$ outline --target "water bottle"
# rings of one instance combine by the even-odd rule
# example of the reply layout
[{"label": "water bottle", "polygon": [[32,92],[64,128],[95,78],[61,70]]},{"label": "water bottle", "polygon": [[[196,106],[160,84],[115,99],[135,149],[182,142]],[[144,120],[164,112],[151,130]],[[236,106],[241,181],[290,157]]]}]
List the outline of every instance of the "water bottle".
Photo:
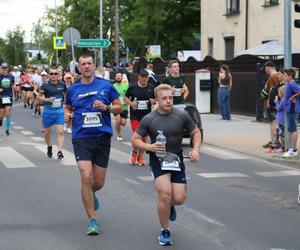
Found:
[{"label": "water bottle", "polygon": [[[157,144],[166,145],[166,138],[164,134],[163,135],[163,131],[158,131],[157,130],[158,134],[156,137],[156,142]],[[157,152],[156,155],[158,157],[162,157],[166,156],[166,150],[164,150],[164,151],[160,153],[161,152]]]},{"label": "water bottle", "polygon": [[[134,102],[136,102],[137,101],[137,97],[135,97],[133,101]],[[131,109],[136,110],[137,108],[137,106],[135,106]]]}]

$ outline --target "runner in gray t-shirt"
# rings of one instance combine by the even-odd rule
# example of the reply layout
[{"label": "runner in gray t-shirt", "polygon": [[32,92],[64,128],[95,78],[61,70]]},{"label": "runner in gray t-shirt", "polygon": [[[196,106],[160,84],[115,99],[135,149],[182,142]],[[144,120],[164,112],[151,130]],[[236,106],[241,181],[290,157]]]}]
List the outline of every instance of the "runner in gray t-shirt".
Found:
[{"label": "runner in gray t-shirt", "polygon": [[[192,150],[189,153],[189,159],[196,162],[199,158],[199,154],[201,142],[201,134],[199,130],[193,122],[186,111],[173,109],[173,97],[172,88],[166,84],[160,84],[155,90],[155,95],[158,106],[157,110],[150,113],[142,119],[139,127],[134,134],[132,138],[132,143],[134,147],[150,152],[150,164],[155,180],[155,184],[158,195],[158,200],[157,209],[162,229],[159,238],[160,245],[172,245],[169,227],[169,220],[176,221],[176,214],[175,205],[181,205],[186,201],[187,193],[185,171],[185,167],[183,161],[182,151],[181,147],[184,130],[189,131],[194,142]],[[157,158],[156,153],[161,153],[165,151],[178,155],[179,160],[172,161]],[[167,141],[166,146],[155,142],[158,130],[163,131]],[[151,143],[144,142],[143,139],[148,134],[151,139]]]}]

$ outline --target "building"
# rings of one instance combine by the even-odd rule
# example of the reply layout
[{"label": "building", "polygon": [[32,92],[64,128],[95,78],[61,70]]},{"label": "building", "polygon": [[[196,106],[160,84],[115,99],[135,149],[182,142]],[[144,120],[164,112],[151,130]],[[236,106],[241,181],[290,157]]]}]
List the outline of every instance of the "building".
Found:
[{"label": "building", "polygon": [[[202,59],[208,55],[212,56],[216,59],[223,60],[232,58],[242,51],[266,42],[276,40],[280,42],[284,42],[284,0],[201,0],[201,39]],[[294,8],[294,3],[300,1],[294,0],[292,3],[292,19],[292,48],[299,48],[300,34],[300,29],[294,28],[293,20],[300,18],[300,13],[295,13]]]}]

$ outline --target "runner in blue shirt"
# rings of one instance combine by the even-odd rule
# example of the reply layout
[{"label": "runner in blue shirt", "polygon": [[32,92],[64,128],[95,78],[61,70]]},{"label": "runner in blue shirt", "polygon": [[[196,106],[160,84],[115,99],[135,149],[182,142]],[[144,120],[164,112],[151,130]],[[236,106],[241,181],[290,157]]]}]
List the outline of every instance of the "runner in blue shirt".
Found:
[{"label": "runner in blue shirt", "polygon": [[42,116],[42,120],[44,131],[44,135],[47,145],[47,154],[50,159],[53,155],[52,151],[51,136],[51,127],[56,124],[57,136],[57,144],[58,148],[57,159],[62,160],[64,156],[62,152],[64,143],[64,129],[63,131],[64,123],[64,112],[63,105],[65,97],[66,90],[66,86],[64,82],[59,81],[59,77],[58,66],[50,67],[49,76],[49,82],[43,83],[39,90],[37,97],[37,101],[45,104]]},{"label": "runner in blue shirt", "polygon": [[109,81],[97,78],[94,75],[95,66],[91,55],[85,54],[79,58],[79,68],[82,75],[81,81],[74,84],[68,88],[66,97],[65,112],[65,122],[68,122],[72,117],[72,140],[75,157],[80,171],[81,179],[81,192],[83,204],[89,218],[89,223],[86,235],[99,235],[99,230],[95,212],[99,207],[99,202],[95,194],[95,192],[101,189],[104,185],[108,165],[111,142],[111,137],[113,132],[111,122],[110,113],[119,114],[122,110],[122,105],[117,91]]},{"label": "runner in blue shirt", "polygon": [[9,73],[8,69],[8,65],[5,61],[1,64],[2,72],[0,75],[0,127],[2,126],[4,115],[6,118],[6,130],[5,132],[8,137],[10,134],[9,130],[10,128],[11,119],[10,118],[12,106],[13,98],[13,88],[15,87],[14,82],[14,77],[10,74]]}]

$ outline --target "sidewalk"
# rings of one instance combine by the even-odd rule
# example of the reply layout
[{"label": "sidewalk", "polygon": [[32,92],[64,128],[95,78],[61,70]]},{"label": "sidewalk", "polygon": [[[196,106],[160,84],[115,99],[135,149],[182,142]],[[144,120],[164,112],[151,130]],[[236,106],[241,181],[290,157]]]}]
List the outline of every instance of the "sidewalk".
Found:
[{"label": "sidewalk", "polygon": [[[228,122],[220,120],[220,114],[201,114],[202,126],[204,130],[204,143],[235,151],[256,157],[285,165],[300,166],[300,155],[292,159],[285,159],[280,156],[283,154],[275,153],[265,153],[262,147],[262,145],[269,141],[269,124],[262,122],[256,122],[255,117],[236,115],[232,115],[232,120]],[[298,152],[300,152],[300,137],[299,135],[298,144]]]}]

